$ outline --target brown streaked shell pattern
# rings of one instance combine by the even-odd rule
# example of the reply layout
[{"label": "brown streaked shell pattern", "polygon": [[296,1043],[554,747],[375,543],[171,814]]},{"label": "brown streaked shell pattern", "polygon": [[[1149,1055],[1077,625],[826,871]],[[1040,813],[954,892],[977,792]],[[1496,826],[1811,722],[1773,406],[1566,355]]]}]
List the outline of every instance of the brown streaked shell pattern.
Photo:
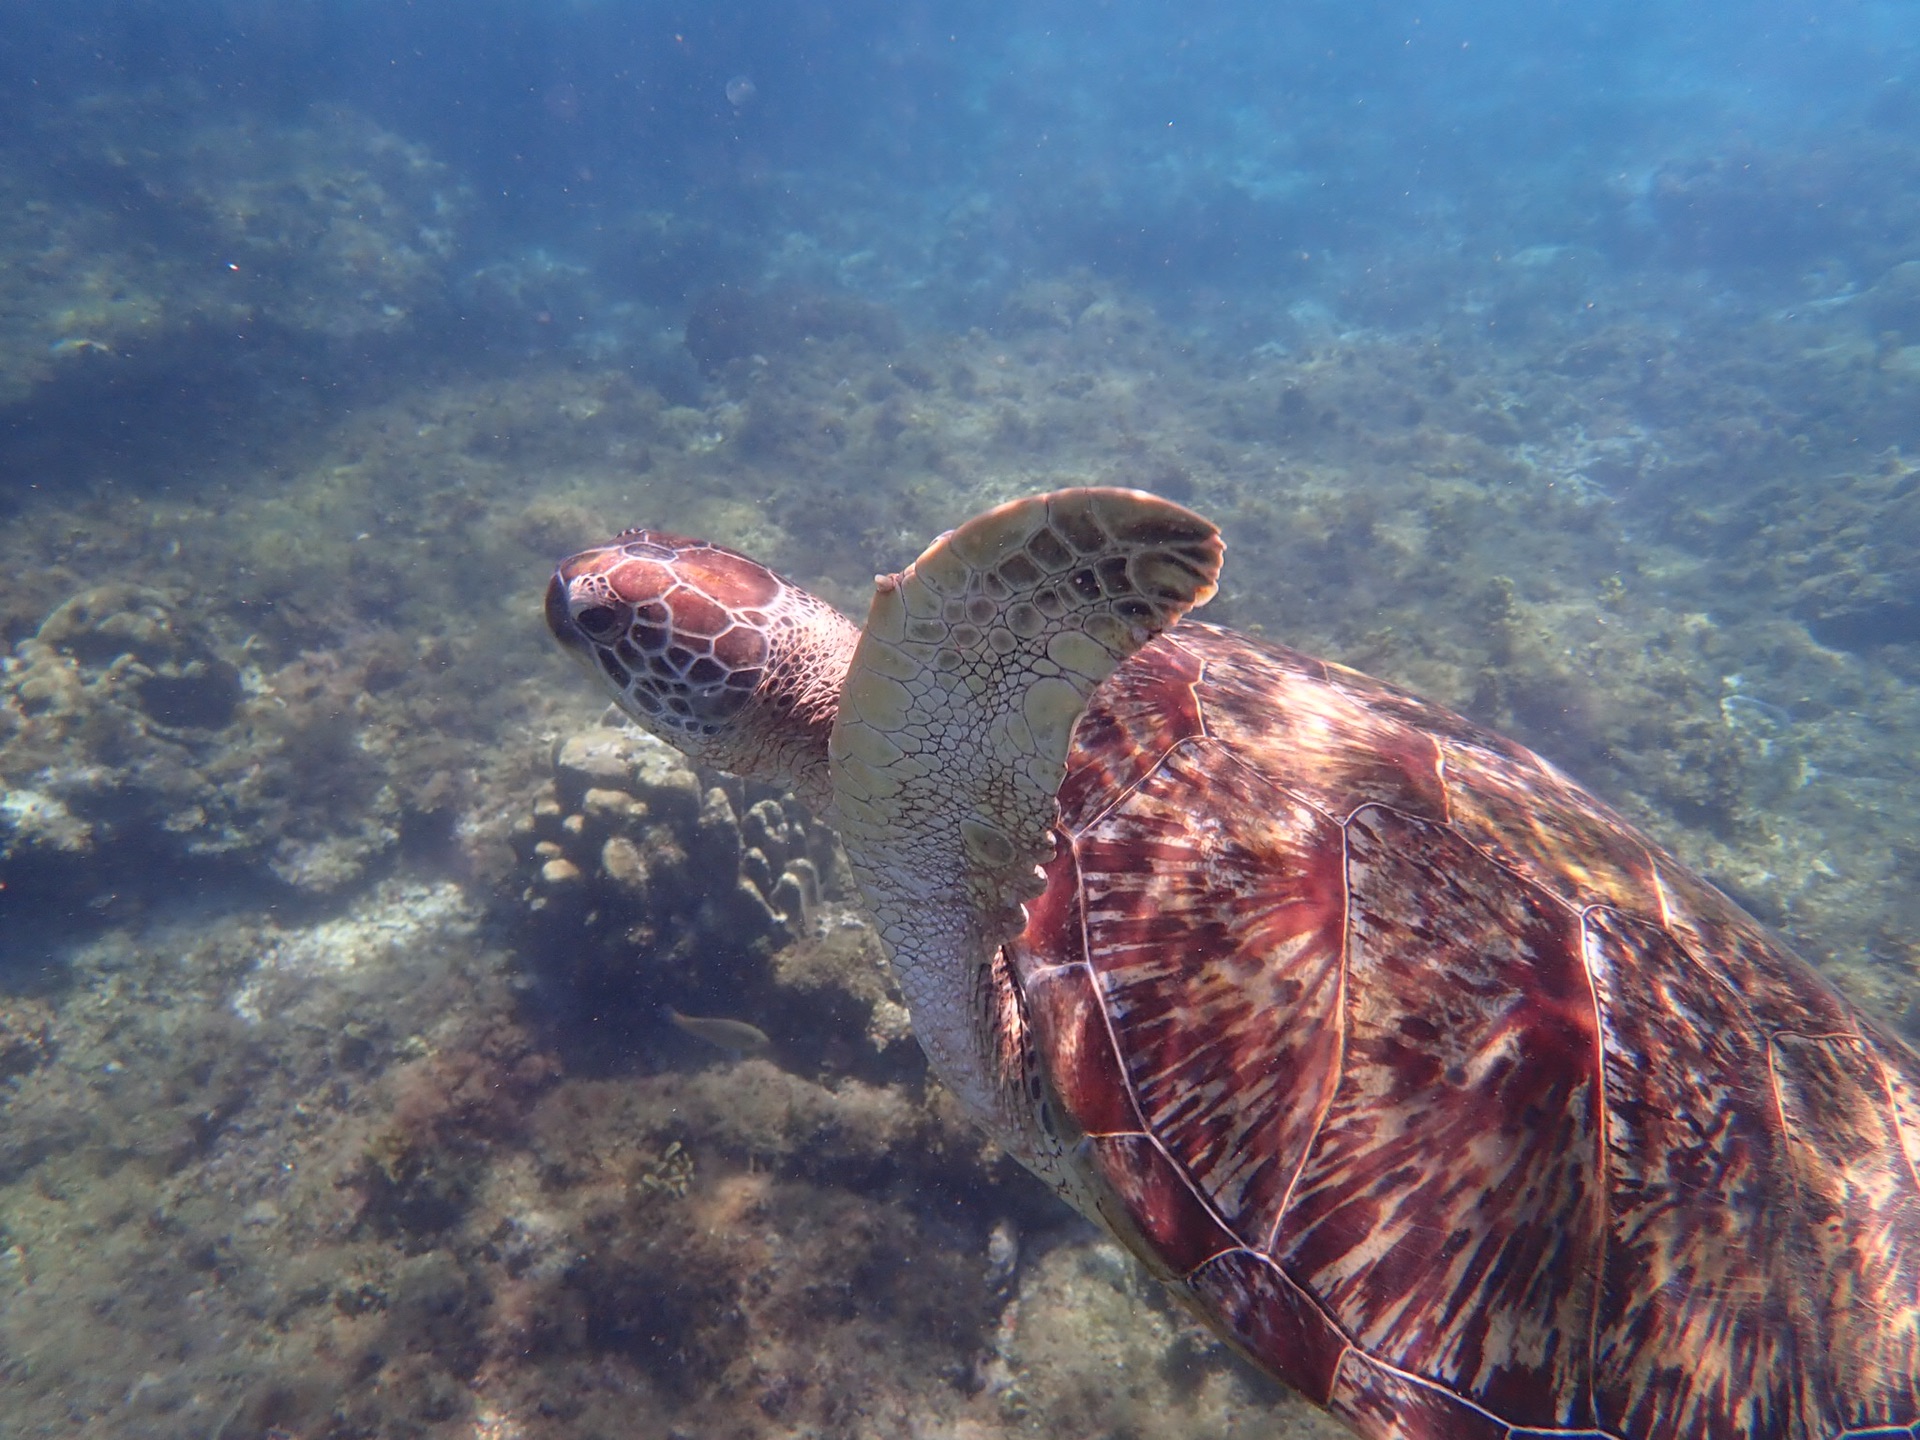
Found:
[{"label": "brown streaked shell pattern", "polygon": [[1191,623],[1152,643],[1099,689],[1080,727],[1061,794],[1063,843],[1009,958],[1052,1089],[1053,1124],[1076,1149],[1104,1219],[1257,1362],[1371,1437],[1613,1436],[1625,1440],[1805,1440],[1913,1434],[1920,1406],[1920,1061],[1712,888],[1536,756],[1437,708],[1345,669]]}]

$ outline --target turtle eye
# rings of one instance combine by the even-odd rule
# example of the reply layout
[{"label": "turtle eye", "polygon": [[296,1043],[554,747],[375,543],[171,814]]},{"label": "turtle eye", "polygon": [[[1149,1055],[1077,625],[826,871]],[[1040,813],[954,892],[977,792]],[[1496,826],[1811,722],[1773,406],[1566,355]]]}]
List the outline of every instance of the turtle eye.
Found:
[{"label": "turtle eye", "polygon": [[620,625],[622,619],[614,608],[602,605],[593,605],[581,608],[573,618],[580,629],[593,638],[603,640],[611,637]]}]

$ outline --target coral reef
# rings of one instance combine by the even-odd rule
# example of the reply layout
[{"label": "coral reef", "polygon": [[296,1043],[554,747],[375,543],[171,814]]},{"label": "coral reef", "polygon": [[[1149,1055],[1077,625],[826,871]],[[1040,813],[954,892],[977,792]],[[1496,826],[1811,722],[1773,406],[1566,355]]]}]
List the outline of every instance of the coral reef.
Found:
[{"label": "coral reef", "polygon": [[1820,484],[1820,504],[1809,506],[1799,488],[1778,483],[1760,488],[1749,500],[1749,520],[1761,519],[1775,538],[1779,558],[1766,575],[1820,642],[1848,651],[1920,641],[1920,468],[1890,448],[1871,472],[1825,477]]},{"label": "coral reef", "polygon": [[678,960],[721,935],[751,952],[812,935],[821,899],[821,868],[836,868],[832,836],[796,806],[769,795],[737,812],[741,786],[706,786],[678,754],[652,736],[625,727],[575,734],[559,746],[555,779],[514,832],[539,863],[537,886],[525,894],[532,911],[577,910],[589,873],[628,897],[621,914],[569,914],[564,920],[617,930],[621,945],[648,957],[660,949],[659,931],[676,936],[662,959]]},{"label": "coral reef", "polygon": [[900,1006],[871,935],[845,904],[848,883],[833,835],[794,802],[723,777],[700,777],[671,747],[632,728],[602,726],[557,740],[554,773],[510,827],[511,842],[520,862],[517,924],[525,953],[539,958],[532,974],[551,1004],[604,1021],[619,1017],[620,1045],[631,1045],[634,1030],[660,1029],[672,1009],[721,1009],[753,1019],[774,1032],[774,1053],[789,1062],[871,1065],[906,1033]]},{"label": "coral reef", "polygon": [[319,108],[299,120],[209,119],[202,95],[183,89],[79,104],[41,121],[36,137],[39,171],[0,207],[0,251],[26,261],[0,268],[0,405],[20,401],[48,382],[119,379],[183,362],[200,347],[228,348],[235,337],[266,330],[303,342],[335,343],[396,332],[439,303],[470,203],[457,180],[426,152],[346,108]]},{"label": "coral reef", "polygon": [[[214,861],[261,865],[296,890],[327,891],[352,883],[398,842],[406,808],[377,761],[367,755],[369,700],[384,660],[375,647],[353,659],[315,653],[265,671],[242,640],[181,594],[122,581],[85,586],[56,607],[0,666],[0,828],[0,879],[23,868],[38,886],[68,890],[78,901],[93,902],[119,887],[133,897]],[[331,799],[316,794],[307,777],[324,769]],[[55,864],[61,855],[86,859],[79,867]],[[388,711],[385,725],[401,725],[404,717]]]}]

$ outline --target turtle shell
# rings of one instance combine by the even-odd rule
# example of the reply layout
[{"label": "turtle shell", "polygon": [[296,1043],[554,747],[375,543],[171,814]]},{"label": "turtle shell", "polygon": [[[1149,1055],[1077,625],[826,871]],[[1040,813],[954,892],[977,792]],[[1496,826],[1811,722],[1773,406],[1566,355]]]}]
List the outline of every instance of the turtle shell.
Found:
[{"label": "turtle shell", "polygon": [[1079,726],[1061,795],[1063,841],[1024,931],[1005,952],[1083,1200],[1248,1357],[1371,1437],[1499,1437],[1524,1432],[1693,1440],[1902,1432],[1920,1419],[1920,1061],[1712,887],[1532,753],[1419,699],[1337,666],[1188,623],[1151,644],[1099,689]]}]

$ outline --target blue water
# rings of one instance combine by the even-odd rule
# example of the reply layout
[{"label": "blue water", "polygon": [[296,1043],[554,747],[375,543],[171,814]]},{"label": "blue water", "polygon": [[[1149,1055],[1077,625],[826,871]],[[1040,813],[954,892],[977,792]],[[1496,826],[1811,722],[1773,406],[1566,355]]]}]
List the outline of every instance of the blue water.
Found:
[{"label": "blue water", "polygon": [[[1308,1426],[934,1099],[825,833],[771,795],[636,755],[543,632],[539,598],[554,560],[636,523],[713,534],[857,612],[870,579],[988,502],[1084,480],[1156,489],[1221,523],[1229,561],[1213,616],[1415,687],[1537,747],[1675,849],[1905,1035],[1920,1022],[1920,16],[1911,3],[1571,4],[625,3],[65,0],[0,19],[0,1436],[114,1436],[1249,1436]],[[766,1050],[712,1051],[659,1018],[673,1012],[755,1026]]]},{"label": "blue water", "polygon": [[[1081,264],[1180,302],[1211,286],[1332,293],[1414,253],[1457,259],[1456,287],[1495,252],[1542,244],[1591,244],[1623,269],[1688,263],[1773,269],[1840,263],[1857,284],[1902,250],[1912,171],[1874,163],[1910,150],[1915,122],[1913,17],[1903,6],[1285,6],[1172,17],[1129,5],[494,6],[317,4],[219,8],[79,4],[15,16],[4,39],[5,113],[20,165],[46,165],[46,184],[86,185],[78,154],[67,169],[46,131],[71,124],[74,104],[112,97],[166,126],[184,114],[286,121],[319,106],[348,106],[450,164],[476,197],[460,260],[474,267],[540,250],[586,264],[610,290],[667,302],[704,283],[757,278],[796,235],[819,267],[964,314],[1012,278]],[[1736,166],[1723,215],[1662,216],[1649,200],[1655,176],[1699,166]],[[671,257],[621,238],[635,211],[663,209],[716,227],[713,242]],[[1397,301],[1408,321],[1456,299],[1443,283]]]}]

